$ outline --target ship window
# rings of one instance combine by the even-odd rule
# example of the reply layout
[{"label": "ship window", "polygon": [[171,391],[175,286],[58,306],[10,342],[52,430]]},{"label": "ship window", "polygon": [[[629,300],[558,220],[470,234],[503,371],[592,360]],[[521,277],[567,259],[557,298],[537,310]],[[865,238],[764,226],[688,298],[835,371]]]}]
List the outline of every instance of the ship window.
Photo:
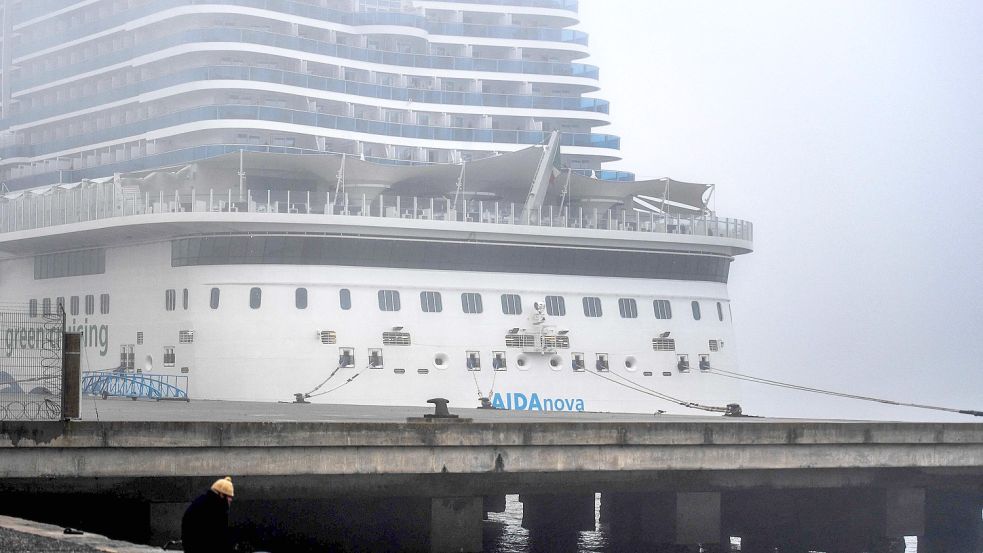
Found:
[{"label": "ship window", "polygon": [[295,291],[295,307],[298,309],[306,309],[308,304],[308,292],[306,288],[297,288]]},{"label": "ship window", "polygon": [[716,302],[716,306],[718,315],[719,322],[724,320],[722,304],[721,302]]},{"label": "ship window", "polygon": [[108,314],[110,310],[110,294],[100,294],[100,314]]},{"label": "ship window", "polygon": [[105,251],[101,249],[93,249],[34,256],[34,279],[40,279],[97,274],[103,274],[105,270]]},{"label": "ship window", "polygon": [[189,290],[185,287],[182,292],[182,306],[184,310],[188,310],[189,306]]},{"label": "ship window", "polygon": [[88,315],[94,314],[94,308],[95,304],[93,295],[85,295],[85,314]]},{"label": "ship window", "polygon": [[[173,289],[169,289],[165,291],[165,311],[174,311],[176,307],[176,291]],[[87,313],[88,311],[88,298],[91,296],[87,296]]]},{"label": "ship window", "polygon": [[171,367],[175,366],[176,357],[175,355],[175,351],[173,346],[164,346],[163,363],[164,367]]},{"label": "ship window", "polygon": [[502,294],[501,297],[502,308],[503,314],[510,315],[521,315],[522,311],[520,295],[515,294]]},{"label": "ship window", "polygon": [[481,272],[499,272],[504,265],[519,273],[640,278],[651,279],[665,278],[727,283],[730,259],[723,257],[660,252],[609,251],[591,248],[572,250],[563,248],[557,257],[553,257],[554,250],[539,246],[517,246],[502,244],[472,244],[399,240],[395,249],[392,241],[350,237],[281,236],[277,237],[236,235],[187,238],[172,240],[171,263],[173,267],[209,265],[266,264],[362,266],[365,259],[372,259],[377,266],[403,269],[458,270],[464,267]]},{"label": "ship window", "polygon": [[70,301],[70,313],[74,316],[79,314],[79,296],[71,296]]},{"label": "ship window", "polygon": [[583,297],[583,303],[584,315],[587,317],[601,317],[603,313],[602,314],[602,309],[600,297]]},{"label": "ship window", "polygon": [[399,311],[401,307],[399,291],[394,290],[378,290],[378,297],[379,307],[381,311]]},{"label": "ship window", "polygon": [[701,320],[701,312],[700,305],[698,301],[691,301],[692,312],[694,320]]},{"label": "ship window", "polygon": [[220,300],[220,289],[216,287],[211,288],[210,295],[210,308],[214,310],[214,309],[218,309]]},{"label": "ship window", "polygon": [[259,309],[261,305],[262,297],[262,292],[261,288],[257,287],[252,287],[250,290],[249,301],[249,305],[251,309]]},{"label": "ship window", "polygon": [[52,304],[50,298],[43,298],[42,303],[42,313],[45,317],[51,315],[51,308]]},{"label": "ship window", "polygon": [[631,298],[619,298],[619,311],[622,318],[637,318],[637,304],[635,299]]},{"label": "ship window", "polygon": [[341,289],[339,293],[340,305],[341,309],[346,310],[351,310],[351,295],[349,289]]},{"label": "ship window", "polygon": [[672,319],[671,303],[667,300],[658,299],[653,301],[655,316],[658,319]]},{"label": "ship window", "polygon": [[38,303],[36,299],[30,299],[29,302],[29,317],[37,317],[38,313]]},{"label": "ship window", "polygon": [[441,293],[436,291],[422,291],[420,294],[421,307],[424,312],[442,312],[442,300]]},{"label": "ship window", "polygon": [[64,314],[65,310],[65,297],[58,297],[56,300],[56,314]]},{"label": "ship window", "polygon": [[551,316],[566,316],[565,301],[564,296],[551,296],[547,295],[545,299],[547,314]]},{"label": "ship window", "polygon": [[483,312],[482,298],[480,293],[462,293],[461,297],[462,303],[462,308],[464,313],[479,314]]}]

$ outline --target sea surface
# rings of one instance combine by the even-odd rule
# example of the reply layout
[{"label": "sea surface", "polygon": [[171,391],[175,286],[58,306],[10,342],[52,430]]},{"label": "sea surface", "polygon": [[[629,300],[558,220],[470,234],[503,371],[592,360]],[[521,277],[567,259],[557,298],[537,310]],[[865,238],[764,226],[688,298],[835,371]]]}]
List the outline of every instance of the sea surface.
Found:
[{"label": "sea surface", "polygon": [[[595,496],[595,531],[581,531],[575,542],[563,544],[562,551],[556,551],[556,543],[548,548],[536,543],[528,531],[521,526],[522,518],[522,503],[518,501],[518,495],[506,496],[506,510],[502,513],[489,513],[484,529],[484,537],[485,553],[625,553],[613,547],[611,536],[607,534],[607,528],[599,522],[600,493]],[[917,538],[907,536],[905,553],[917,553]],[[739,540],[735,539],[732,543],[734,551],[738,551]],[[662,553],[655,549],[647,553]]]}]

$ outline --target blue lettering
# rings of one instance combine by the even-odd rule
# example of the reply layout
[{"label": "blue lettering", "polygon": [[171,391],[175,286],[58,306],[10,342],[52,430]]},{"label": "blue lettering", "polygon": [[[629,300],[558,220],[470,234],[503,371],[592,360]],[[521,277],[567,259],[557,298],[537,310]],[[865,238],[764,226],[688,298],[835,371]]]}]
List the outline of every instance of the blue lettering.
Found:
[{"label": "blue lettering", "polygon": [[498,409],[506,409],[500,393],[493,393],[492,404],[493,408]]},{"label": "blue lettering", "polygon": [[[528,405],[528,399],[524,394],[520,393],[514,393],[514,409],[519,410],[525,410]],[[521,404],[519,403],[521,399]]]},{"label": "blue lettering", "polygon": [[504,394],[495,392],[491,397],[492,406],[497,409],[512,410],[549,411],[585,411],[585,401],[581,398],[541,398],[537,392],[533,392],[527,395],[521,392],[505,392]]}]

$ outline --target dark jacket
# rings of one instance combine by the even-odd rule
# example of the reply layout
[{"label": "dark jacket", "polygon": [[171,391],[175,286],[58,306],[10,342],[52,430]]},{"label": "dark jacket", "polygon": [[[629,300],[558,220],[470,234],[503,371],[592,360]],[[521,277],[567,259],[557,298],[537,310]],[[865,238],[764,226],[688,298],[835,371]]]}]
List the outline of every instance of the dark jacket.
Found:
[{"label": "dark jacket", "polygon": [[185,553],[225,553],[231,551],[231,545],[228,528],[228,520],[229,506],[227,500],[214,492],[208,491],[194,500],[185,512],[182,519],[182,541]]}]

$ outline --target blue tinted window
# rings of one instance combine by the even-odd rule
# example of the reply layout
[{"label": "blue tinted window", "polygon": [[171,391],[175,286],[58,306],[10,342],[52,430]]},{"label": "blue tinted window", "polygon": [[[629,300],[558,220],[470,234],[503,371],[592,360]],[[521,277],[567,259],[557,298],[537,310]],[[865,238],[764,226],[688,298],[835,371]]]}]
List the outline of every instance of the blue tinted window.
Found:
[{"label": "blue tinted window", "polygon": [[295,291],[295,305],[297,309],[306,309],[308,303],[307,288],[297,288]]},{"label": "blue tinted window", "polygon": [[260,308],[262,299],[262,292],[261,288],[257,287],[253,287],[250,291],[250,295],[249,300],[250,308],[255,309]]},{"label": "blue tinted window", "polygon": [[216,309],[219,307],[220,293],[220,289],[216,287],[211,289],[210,296],[210,309]]},{"label": "blue tinted window", "polygon": [[701,320],[701,312],[700,305],[698,301],[692,301],[691,304],[693,316],[694,320]]},{"label": "blue tinted window", "polygon": [[583,297],[583,303],[584,315],[587,317],[600,317],[603,315],[602,310],[601,301],[599,297]]},{"label": "blue tinted window", "polygon": [[672,314],[671,305],[668,300],[654,300],[654,307],[655,317],[658,319],[672,319]]},{"label": "blue tinted window", "polygon": [[424,312],[442,312],[442,298],[440,292],[432,291],[422,291],[420,294],[421,307]]},{"label": "blue tinted window", "polygon": [[347,310],[351,309],[351,297],[349,289],[341,289],[339,293],[340,302],[340,306],[342,310]]}]

